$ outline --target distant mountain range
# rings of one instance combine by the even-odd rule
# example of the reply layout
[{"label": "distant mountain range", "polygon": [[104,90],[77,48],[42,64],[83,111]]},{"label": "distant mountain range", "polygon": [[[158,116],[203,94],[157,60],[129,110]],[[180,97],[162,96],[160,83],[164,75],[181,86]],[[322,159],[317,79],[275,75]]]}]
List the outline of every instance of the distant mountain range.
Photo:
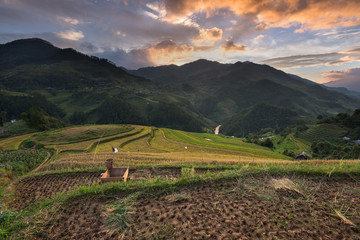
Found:
[{"label": "distant mountain range", "polygon": [[187,84],[198,90],[198,94],[195,99],[195,104],[202,113],[207,116],[218,121],[227,118],[227,112],[238,112],[257,103],[265,103],[281,107],[286,107],[297,111],[300,115],[307,116],[330,113],[344,110],[349,107],[356,107],[359,101],[348,96],[329,90],[318,84],[302,78],[289,74],[266,65],[261,65],[250,62],[238,62],[234,64],[222,64],[205,60],[199,60],[194,62],[179,66],[174,65],[155,67],[141,68],[130,73],[147,78],[155,82],[164,84],[175,85]]},{"label": "distant mountain range", "polygon": [[[360,76],[356,79],[352,78],[334,81],[333,81],[325,83],[323,84],[328,87],[345,89],[349,90],[349,89],[353,91],[353,92],[357,92],[358,95],[360,95]],[[358,72],[360,72],[359,70]]]},{"label": "distant mountain range", "polygon": [[[116,66],[107,60],[88,56],[71,49],[60,49],[41,39],[23,39],[0,45],[0,110],[6,110],[11,116],[18,117],[25,107],[22,103],[28,100],[34,105],[38,105],[50,114],[63,116],[75,123],[137,123],[176,128],[193,131],[199,131],[222,124],[228,135],[240,135],[246,132],[256,131],[265,127],[286,126],[300,119],[310,121],[319,114],[328,115],[360,107],[360,100],[337,91],[332,91],[320,85],[265,65],[261,65],[250,62],[239,62],[232,64],[225,64],[204,60],[200,60],[180,66],[172,65],[143,68],[136,70],[128,70]],[[250,121],[256,128],[249,128]]]}]

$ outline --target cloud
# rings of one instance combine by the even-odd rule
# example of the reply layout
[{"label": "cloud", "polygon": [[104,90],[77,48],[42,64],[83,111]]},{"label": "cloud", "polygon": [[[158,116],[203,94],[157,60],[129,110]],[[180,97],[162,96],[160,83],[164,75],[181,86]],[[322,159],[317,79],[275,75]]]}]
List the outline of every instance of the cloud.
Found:
[{"label": "cloud", "polygon": [[112,50],[108,49],[101,53],[96,53],[95,55],[99,57],[108,59],[113,62],[118,66],[122,66],[128,69],[136,69],[141,67],[145,67],[155,65],[150,58],[149,53],[146,49],[133,49],[127,52],[122,49],[118,49]]},{"label": "cloud", "polygon": [[216,27],[209,29],[200,29],[199,34],[199,36],[193,39],[193,42],[198,45],[212,45],[216,43],[218,41],[222,39],[223,32],[222,29],[220,29]]},{"label": "cloud", "polygon": [[146,47],[132,49],[129,51],[125,51],[122,49],[118,49],[114,50],[108,49],[101,53],[96,54],[97,56],[106,58],[110,60],[120,66],[123,66],[130,69],[136,69],[142,67],[162,65],[167,64],[171,64],[183,62],[187,62],[194,52],[204,50],[187,44],[179,44],[172,40],[165,40],[158,43],[145,46]]},{"label": "cloud", "polygon": [[359,14],[360,8],[360,4],[358,0],[279,0],[275,1],[261,0],[236,1],[234,0],[216,0],[212,1],[192,0],[166,0],[165,3],[168,18],[173,18],[190,15],[199,12],[205,12],[210,16],[218,9],[224,8],[229,9],[239,16],[249,18],[260,27],[279,27],[288,28],[292,26],[297,27],[296,33],[302,32],[306,30],[310,30],[329,29],[335,27],[346,27],[355,26],[360,24],[360,18]]},{"label": "cloud", "polygon": [[56,33],[56,35],[62,38],[74,41],[76,41],[80,40],[84,38],[84,34],[80,31],[70,30],[66,30],[68,31],[64,31],[62,32]]},{"label": "cloud", "polygon": [[194,47],[187,44],[178,44],[172,40],[165,40],[153,46],[150,46],[147,50],[151,60],[155,65],[173,64],[176,63],[180,62],[191,57],[194,51]]},{"label": "cloud", "polygon": [[66,23],[68,23],[74,25],[78,25],[80,22],[80,20],[74,18],[66,17],[60,17],[58,18]]},{"label": "cloud", "polygon": [[[200,34],[198,27],[180,23],[176,24],[152,18],[144,14],[144,8],[156,15],[156,10],[161,11],[160,6],[157,8],[155,3],[149,5],[144,1],[128,1],[127,7],[122,1],[113,0],[115,1],[65,0],[60,1],[54,0],[6,0],[3,8],[4,13],[12,11],[5,16],[0,15],[0,20],[1,24],[6,19],[11,25],[21,21],[25,25],[27,20],[33,24],[26,31],[33,31],[35,25],[37,27],[46,23],[46,32],[50,29],[57,29],[53,32],[62,32],[59,27],[59,19],[61,20],[60,27],[63,27],[64,24],[77,25],[77,30],[82,32],[87,41],[91,40],[87,37],[91,37],[92,43],[101,46],[106,46],[122,48],[127,48],[138,47],[150,43],[156,42],[167,39],[175,39],[180,42],[189,41]],[[119,43],[117,32],[121,32],[121,36],[126,33],[128,40],[123,40]],[[5,0],[0,0],[0,13],[2,4]],[[163,13],[159,13],[159,17],[161,17]]]},{"label": "cloud", "polygon": [[260,62],[262,63],[270,65],[277,68],[295,68],[308,66],[323,65],[329,65],[327,66],[336,65],[343,65],[343,64],[355,61],[360,61],[360,49],[351,49],[346,51],[336,52],[321,54],[317,54],[299,55],[283,57],[268,59]]},{"label": "cloud", "polygon": [[259,41],[259,40],[264,38],[265,36],[261,34],[259,35],[253,39],[255,40],[253,41]]},{"label": "cloud", "polygon": [[246,47],[244,45],[240,44],[233,44],[235,43],[231,40],[226,40],[226,42],[222,47],[222,49],[226,52],[240,52],[245,51]]},{"label": "cloud", "polygon": [[323,78],[324,82],[328,82],[324,84],[332,87],[345,87],[349,89],[350,90],[360,91],[360,68],[352,68],[342,71],[331,71],[323,73]]}]

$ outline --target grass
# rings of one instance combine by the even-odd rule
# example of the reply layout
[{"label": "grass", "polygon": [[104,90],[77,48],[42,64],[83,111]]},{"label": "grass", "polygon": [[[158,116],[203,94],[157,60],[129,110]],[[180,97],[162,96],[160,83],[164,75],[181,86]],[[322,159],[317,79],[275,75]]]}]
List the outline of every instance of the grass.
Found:
[{"label": "grass", "polygon": [[231,151],[235,154],[240,154],[243,156],[251,156],[260,158],[287,159],[287,157],[281,154],[274,152],[267,148],[252,144],[245,143],[239,140],[237,145],[233,143],[228,145],[227,140],[219,141],[220,136],[216,138],[218,141],[210,141],[205,139],[200,135],[196,133],[190,133],[177,130],[165,129],[164,130],[165,137],[173,141],[178,142],[187,143],[195,145],[215,149],[221,149],[218,151],[224,151],[226,150]]},{"label": "grass", "polygon": [[132,219],[131,220],[132,205],[139,195],[141,195],[141,192],[138,192],[131,194],[124,198],[118,200],[111,204],[107,209],[107,226],[114,230],[115,230],[121,233],[125,231],[129,226]]},{"label": "grass", "polygon": [[36,132],[37,130],[28,126],[26,122],[22,120],[19,120],[14,123],[10,123],[10,122],[5,123],[3,127],[0,127],[0,139],[6,137],[6,138],[19,135],[24,135],[24,134]]},{"label": "grass", "polygon": [[32,135],[33,134],[28,134],[24,135],[13,137],[6,139],[0,141],[0,149],[5,150],[15,150],[19,149],[20,144]]},{"label": "grass", "polygon": [[38,134],[32,136],[32,140],[38,142],[42,143],[46,145],[61,144],[65,144],[76,143],[94,139],[110,136],[131,131],[134,127],[127,125],[88,125],[86,126],[81,126],[64,128],[56,130],[45,131]]},{"label": "grass", "polygon": [[12,151],[0,153],[0,166],[1,172],[0,187],[9,180],[26,173],[30,171],[39,165],[47,157],[47,152],[43,151],[35,150],[19,150],[15,151]]},{"label": "grass", "polygon": [[274,144],[274,151],[279,153],[283,153],[286,150],[294,152],[294,154],[298,154],[304,151],[306,152],[306,151],[310,150],[310,146],[311,144],[305,140],[300,138],[296,138],[293,133],[292,133],[285,137],[285,138],[279,135],[276,136],[272,138],[272,140]]}]

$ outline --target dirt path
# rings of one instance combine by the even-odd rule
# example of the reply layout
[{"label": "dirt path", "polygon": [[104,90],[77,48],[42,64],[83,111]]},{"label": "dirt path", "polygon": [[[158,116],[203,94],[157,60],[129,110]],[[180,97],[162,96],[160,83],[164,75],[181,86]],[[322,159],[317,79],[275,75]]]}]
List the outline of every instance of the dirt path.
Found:
[{"label": "dirt path", "polygon": [[215,129],[214,134],[217,135],[219,134],[220,127],[223,125],[218,125]]},{"label": "dirt path", "polygon": [[43,162],[35,169],[34,168],[33,172],[37,172],[49,159],[51,155],[47,150],[47,156]]}]

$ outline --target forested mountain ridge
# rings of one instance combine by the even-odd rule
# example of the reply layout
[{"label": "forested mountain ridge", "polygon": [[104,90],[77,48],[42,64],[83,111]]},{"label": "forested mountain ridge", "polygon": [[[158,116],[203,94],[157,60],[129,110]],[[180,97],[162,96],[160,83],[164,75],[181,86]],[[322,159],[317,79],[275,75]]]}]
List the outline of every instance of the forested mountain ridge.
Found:
[{"label": "forested mountain ridge", "polygon": [[[127,70],[114,64],[108,60],[86,55],[71,49],[60,49],[41,39],[23,39],[0,45],[0,86],[1,110],[7,111],[11,117],[19,118],[21,113],[34,105],[38,106],[50,115],[67,119],[73,123],[132,123],[175,128],[192,131],[204,131],[221,123],[229,136],[235,133],[228,129],[245,129],[242,125],[247,122],[246,117],[261,115],[260,110],[271,114],[275,108],[276,115],[269,117],[273,119],[280,119],[282,113],[286,113],[285,125],[301,120],[310,121],[318,115],[330,115],[360,107],[360,100],[327,89],[319,85],[308,82],[271,67],[250,62],[239,62],[232,64],[225,64],[204,60],[200,60],[179,66],[173,65]],[[259,119],[251,117],[256,130],[265,127],[273,127]],[[243,115],[244,111],[253,113]],[[288,118],[290,110],[294,113]]]}]

